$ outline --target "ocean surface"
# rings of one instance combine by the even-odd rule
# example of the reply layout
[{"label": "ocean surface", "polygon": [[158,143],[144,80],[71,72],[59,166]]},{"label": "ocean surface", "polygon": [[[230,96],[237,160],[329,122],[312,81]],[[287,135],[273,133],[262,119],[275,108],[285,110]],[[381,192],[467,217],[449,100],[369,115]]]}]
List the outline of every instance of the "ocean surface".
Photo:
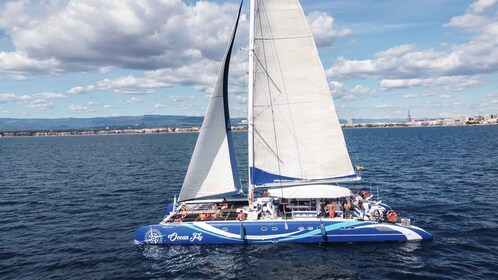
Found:
[{"label": "ocean surface", "polygon": [[[413,222],[434,234],[434,240],[423,242],[322,245],[285,244],[210,246],[147,246],[134,244],[134,232],[139,226],[158,223],[165,213],[166,206],[180,190],[197,134],[127,135],[104,136],[0,138],[0,279],[498,279],[498,126],[472,127],[348,129],[344,131],[353,163],[365,167],[361,174],[363,183],[352,188],[369,187],[402,216],[411,217]],[[246,182],[246,133],[234,133],[242,181]]]}]

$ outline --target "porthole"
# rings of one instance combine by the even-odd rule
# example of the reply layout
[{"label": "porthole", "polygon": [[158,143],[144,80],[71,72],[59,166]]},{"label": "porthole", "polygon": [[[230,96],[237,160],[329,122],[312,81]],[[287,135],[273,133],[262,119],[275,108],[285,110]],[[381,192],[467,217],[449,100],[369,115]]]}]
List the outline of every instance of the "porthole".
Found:
[{"label": "porthole", "polygon": [[303,231],[304,230],[304,226],[303,228],[302,226],[298,228],[299,231]]},{"label": "porthole", "polygon": [[314,227],[310,226],[306,228],[309,230],[313,230],[313,228]]},{"label": "porthole", "polygon": [[224,232],[228,231],[228,228],[224,227],[226,228],[222,228],[222,231],[226,231]]},{"label": "porthole", "polygon": [[261,230],[263,231],[267,231],[267,228],[266,227],[262,227]]},{"label": "porthole", "polygon": [[278,227],[272,227],[272,231],[277,231],[278,229]]}]

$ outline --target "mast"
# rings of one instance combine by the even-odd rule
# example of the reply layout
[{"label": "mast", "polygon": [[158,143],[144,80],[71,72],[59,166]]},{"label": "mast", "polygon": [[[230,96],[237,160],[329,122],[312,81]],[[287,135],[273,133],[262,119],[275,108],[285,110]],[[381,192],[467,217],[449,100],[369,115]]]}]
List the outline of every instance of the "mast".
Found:
[{"label": "mast", "polygon": [[249,50],[248,73],[248,110],[247,114],[248,134],[248,196],[249,204],[252,204],[254,197],[254,185],[252,181],[253,161],[253,156],[254,136],[253,132],[254,128],[253,123],[253,100],[254,78],[254,29],[255,23],[254,19],[255,15],[255,0],[250,0],[249,42]]}]

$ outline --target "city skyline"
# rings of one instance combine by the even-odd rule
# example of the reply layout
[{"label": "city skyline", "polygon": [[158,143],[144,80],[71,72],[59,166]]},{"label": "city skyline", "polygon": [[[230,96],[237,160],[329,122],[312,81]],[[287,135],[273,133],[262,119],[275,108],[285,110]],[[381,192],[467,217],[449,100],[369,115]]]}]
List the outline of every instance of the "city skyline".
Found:
[{"label": "city skyline", "polygon": [[[0,6],[0,118],[47,118],[121,116],[156,114],[203,116],[236,13],[239,1],[176,1],[156,1],[5,1]],[[409,109],[413,118],[443,118],[464,115],[496,114],[498,110],[498,0],[460,1],[354,1],[301,1],[316,41],[338,114],[341,119],[364,118],[406,118]],[[239,49],[247,47],[248,27],[248,1],[245,2],[230,72],[231,116],[242,117],[246,114],[247,51]]]}]

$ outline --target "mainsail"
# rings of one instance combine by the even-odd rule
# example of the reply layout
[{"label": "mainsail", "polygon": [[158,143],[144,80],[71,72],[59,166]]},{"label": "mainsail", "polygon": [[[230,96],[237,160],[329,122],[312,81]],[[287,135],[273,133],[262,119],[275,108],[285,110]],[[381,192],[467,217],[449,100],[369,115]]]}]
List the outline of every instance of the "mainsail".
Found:
[{"label": "mainsail", "polygon": [[240,15],[242,4],[241,4],[236,21],[218,76],[198,138],[188,169],[179,197],[179,201],[189,200],[198,198],[209,197],[233,192],[240,188],[240,181],[238,176],[237,167],[234,151],[228,107],[228,76],[231,53]]},{"label": "mainsail", "polygon": [[252,159],[249,163],[251,181],[252,185],[263,187],[281,186],[306,181],[327,182],[341,180],[351,180],[357,178],[353,169],[320,58],[312,34],[301,6],[297,0],[255,0],[253,63],[254,72],[252,108],[252,125],[250,129],[253,145]]}]

